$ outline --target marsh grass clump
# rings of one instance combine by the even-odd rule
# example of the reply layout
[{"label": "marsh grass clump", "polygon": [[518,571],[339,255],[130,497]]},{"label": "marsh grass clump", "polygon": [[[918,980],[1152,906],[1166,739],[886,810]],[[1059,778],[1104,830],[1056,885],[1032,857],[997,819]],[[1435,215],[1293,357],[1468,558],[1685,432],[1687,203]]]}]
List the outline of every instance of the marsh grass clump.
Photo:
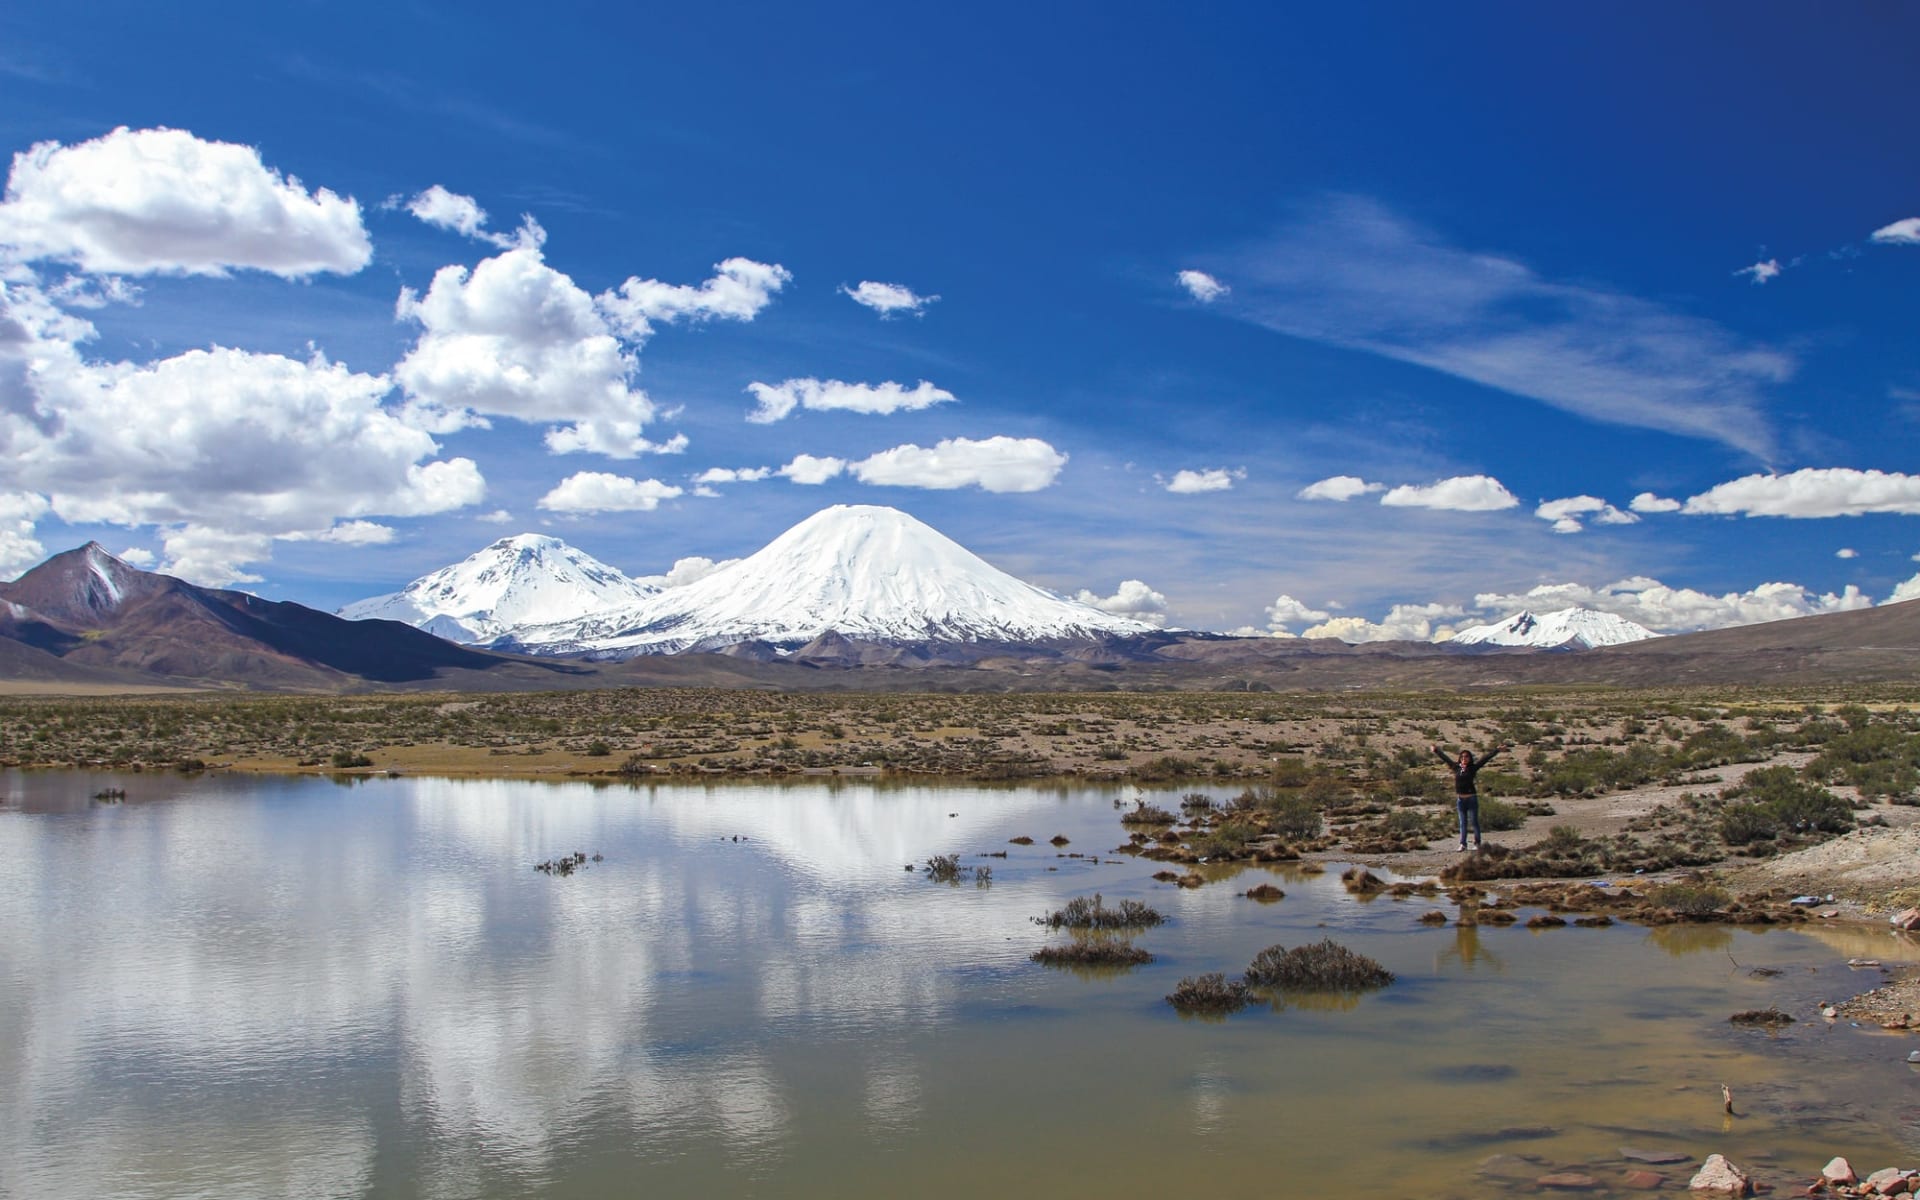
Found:
[{"label": "marsh grass clump", "polygon": [[1063,945],[1041,947],[1030,955],[1030,960],[1048,966],[1124,968],[1153,962],[1153,956],[1150,952],[1126,942],[1103,939],[1088,939],[1071,942]]},{"label": "marsh grass clump", "polygon": [[1387,884],[1363,866],[1353,866],[1343,872],[1341,878],[1346,890],[1357,895],[1374,895],[1387,889]]},{"label": "marsh grass clump", "polygon": [[1286,892],[1271,883],[1262,883],[1248,889],[1244,894],[1249,898],[1264,903],[1270,903],[1278,901],[1284,898]]},{"label": "marsh grass clump", "polygon": [[1177,819],[1174,814],[1145,800],[1135,801],[1134,807],[1121,815],[1120,820],[1123,825],[1165,826],[1174,824]]},{"label": "marsh grass clump", "polygon": [[343,750],[335,752],[331,757],[330,764],[334,769],[351,769],[368,767],[372,765],[372,759],[366,755],[356,751]]},{"label": "marsh grass clump", "polygon": [[957,854],[931,856],[921,868],[931,882],[955,885],[970,878],[978,887],[991,886],[991,867],[984,865],[970,867],[963,864]]},{"label": "marsh grass clump", "polygon": [[1656,886],[1647,891],[1646,898],[1651,904],[1688,917],[1707,917],[1719,912],[1732,902],[1731,893],[1702,879],[1680,881]]},{"label": "marsh grass clump", "polygon": [[1299,991],[1357,991],[1387,986],[1395,980],[1394,974],[1375,959],[1354,952],[1329,938],[1289,950],[1278,944],[1259,952],[1245,973],[1246,984],[1251,987]]},{"label": "marsh grass clump", "polygon": [[1043,917],[1032,918],[1036,923],[1052,929],[1097,930],[1130,930],[1147,928],[1163,924],[1166,918],[1156,910],[1137,900],[1123,899],[1114,907],[1105,906],[1101,893],[1096,893],[1091,897],[1074,897],[1065,907]]},{"label": "marsh grass clump", "polygon": [[1756,1026],[1771,1028],[1779,1028],[1796,1023],[1795,1018],[1775,1007],[1770,1007],[1763,1009],[1746,1010],[1732,1014],[1728,1019],[1730,1023],[1737,1025]]},{"label": "marsh grass clump", "polygon": [[1243,981],[1229,981],[1222,972],[1213,972],[1184,978],[1165,999],[1181,1013],[1224,1014],[1238,1011],[1246,1006],[1250,999],[1250,989]]}]

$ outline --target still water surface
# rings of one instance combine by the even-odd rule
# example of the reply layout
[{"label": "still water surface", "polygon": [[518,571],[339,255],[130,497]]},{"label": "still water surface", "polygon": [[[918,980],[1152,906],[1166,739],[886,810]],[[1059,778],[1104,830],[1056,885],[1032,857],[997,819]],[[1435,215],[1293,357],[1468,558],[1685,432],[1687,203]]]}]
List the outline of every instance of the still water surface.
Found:
[{"label": "still water surface", "polygon": [[[1835,1152],[1875,1167],[1920,1156],[1920,1078],[1902,1062],[1908,1045],[1838,1025],[1798,1025],[1779,1038],[1729,1029],[1728,1012],[1773,1004],[1789,1009],[1859,990],[1848,956],[1913,957],[1914,947],[1877,932],[1813,936],[1705,928],[1431,929],[1415,921],[1433,902],[1354,901],[1336,878],[1252,870],[1192,892],[1151,881],[1156,865],[1108,855],[1124,839],[1108,791],[842,785],[605,787],[520,782],[6,773],[0,786],[0,1195],[25,1197],[674,1195],[833,1196],[1174,1193],[1329,1195],[1355,1186],[1444,1197],[1488,1194],[1476,1166],[1502,1152],[1617,1178],[1624,1143],[1814,1170]],[[1388,964],[1400,982],[1354,1002],[1255,1008],[1222,1022],[1179,1018],[1160,999],[1183,974],[1241,970],[1260,948],[1333,937]],[[1150,901],[1172,920],[1138,939],[1158,961],[1118,976],[1048,970],[1026,960],[1050,936],[1029,919],[1092,891]],[[902,867],[938,853],[995,852],[990,887],[938,885]],[[579,850],[605,859],[568,878],[535,873],[533,863]],[[1239,894],[1261,880],[1288,892],[1271,906]],[[1720,1083],[1733,1087],[1743,1115],[1721,1116]],[[89,799],[106,785],[125,787],[124,804]]]}]

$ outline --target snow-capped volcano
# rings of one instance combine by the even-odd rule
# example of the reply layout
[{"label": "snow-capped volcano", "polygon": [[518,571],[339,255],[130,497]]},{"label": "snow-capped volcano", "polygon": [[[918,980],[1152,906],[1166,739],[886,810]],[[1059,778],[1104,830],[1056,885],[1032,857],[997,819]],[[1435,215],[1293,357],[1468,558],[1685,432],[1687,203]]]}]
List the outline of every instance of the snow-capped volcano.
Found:
[{"label": "snow-capped volcano", "polygon": [[1451,644],[1472,645],[1520,646],[1542,648],[1589,648],[1630,643],[1662,636],[1636,623],[1615,615],[1577,606],[1542,614],[1523,611],[1498,623],[1476,626],[1459,631],[1450,640]]},{"label": "snow-capped volcano", "polygon": [[402,621],[456,642],[477,643],[497,639],[521,626],[576,619],[589,614],[630,606],[658,592],[657,587],[628,578],[622,572],[552,537],[527,533],[498,540],[466,559],[419,578],[398,592],[355,602],[340,609],[338,615],[351,620],[382,619]]},{"label": "snow-capped volcano", "polygon": [[575,620],[516,629],[502,647],[538,653],[584,653],[614,657],[708,649],[754,640],[797,647],[831,630],[854,639],[896,641],[1025,641],[1148,632],[1154,627],[1072,601],[1005,574],[917,519],[887,506],[830,506],[799,523],[756,553],[691,584],[666,590],[628,607]]}]

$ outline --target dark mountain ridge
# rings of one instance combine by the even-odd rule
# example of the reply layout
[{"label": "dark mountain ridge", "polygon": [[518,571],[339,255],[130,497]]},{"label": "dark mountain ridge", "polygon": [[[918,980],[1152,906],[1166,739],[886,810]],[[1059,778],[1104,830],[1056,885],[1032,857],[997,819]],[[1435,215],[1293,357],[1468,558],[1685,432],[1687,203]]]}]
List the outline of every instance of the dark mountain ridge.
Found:
[{"label": "dark mountain ridge", "polygon": [[143,681],[279,688],[336,690],[361,684],[405,685],[436,679],[450,672],[485,672],[509,665],[524,669],[519,660],[468,649],[391,620],[351,622],[290,602],[266,600],[243,592],[205,588],[166,575],[142,571],[91,543],[52,557],[11,583],[0,584],[0,600],[8,605],[0,634],[24,650],[11,656],[18,662],[33,662],[23,651],[34,651],[53,662],[35,663],[31,678],[61,678],[60,666],[86,668],[87,677],[122,676]]}]

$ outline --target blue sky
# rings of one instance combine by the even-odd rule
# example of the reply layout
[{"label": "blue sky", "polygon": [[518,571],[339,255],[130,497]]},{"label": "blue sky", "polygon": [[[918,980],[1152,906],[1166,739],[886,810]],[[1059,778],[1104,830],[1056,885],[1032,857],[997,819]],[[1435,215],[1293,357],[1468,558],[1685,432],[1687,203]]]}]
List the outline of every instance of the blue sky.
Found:
[{"label": "blue sky", "polygon": [[1910,152],[1920,14],[1907,5],[1681,7],[977,5],[936,14],[883,6],[659,6],[619,13],[465,5],[43,6],[0,14],[0,132],[14,161],[0,218],[6,313],[0,324],[0,566],[9,573],[89,537],[181,575],[326,607],[393,588],[509,532],[548,531],[635,575],[744,554],[833,502],[900,506],[1021,577],[1182,627],[1422,637],[1520,608],[1591,604],[1672,631],[1887,601],[1920,570],[1920,350],[1920,160]]}]

